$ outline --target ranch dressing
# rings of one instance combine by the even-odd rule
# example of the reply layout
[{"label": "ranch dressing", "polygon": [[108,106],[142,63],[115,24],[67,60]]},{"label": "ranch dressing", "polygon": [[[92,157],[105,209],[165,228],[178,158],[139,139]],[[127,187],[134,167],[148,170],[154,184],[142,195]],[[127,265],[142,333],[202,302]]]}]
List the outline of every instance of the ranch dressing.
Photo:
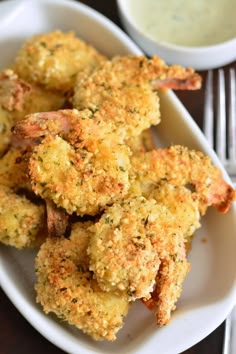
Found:
[{"label": "ranch dressing", "polygon": [[236,0],[127,0],[127,9],[134,22],[139,29],[154,40],[161,41],[165,41],[174,44],[185,46],[204,46],[213,45],[236,37],[236,22],[235,18],[236,10]]}]

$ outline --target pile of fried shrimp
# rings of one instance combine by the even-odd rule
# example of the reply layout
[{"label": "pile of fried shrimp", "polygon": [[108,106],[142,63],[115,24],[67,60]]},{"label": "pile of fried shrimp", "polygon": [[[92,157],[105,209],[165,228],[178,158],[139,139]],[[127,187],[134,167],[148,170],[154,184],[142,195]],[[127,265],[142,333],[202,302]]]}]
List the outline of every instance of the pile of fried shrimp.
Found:
[{"label": "pile of fried shrimp", "polygon": [[155,56],[149,59],[144,56],[117,56],[109,59],[71,32],[57,31],[35,35],[24,42],[11,65],[0,73],[0,241],[6,245],[20,249],[38,247],[35,265],[37,280],[35,287],[36,299],[46,314],[52,312],[59,318],[78,328],[96,340],[114,341],[133,302],[139,300],[150,310],[155,311],[157,326],[167,325],[181,293],[182,285],[190,267],[187,257],[193,235],[200,226],[201,218],[211,206],[225,214],[236,196],[233,188],[223,180],[221,172],[203,153],[181,145],[164,148],[155,148],[150,129],[161,121],[158,91],[164,89],[177,89],[195,90],[201,87],[201,78],[192,68],[186,69],[178,65],[168,66],[160,58]]}]

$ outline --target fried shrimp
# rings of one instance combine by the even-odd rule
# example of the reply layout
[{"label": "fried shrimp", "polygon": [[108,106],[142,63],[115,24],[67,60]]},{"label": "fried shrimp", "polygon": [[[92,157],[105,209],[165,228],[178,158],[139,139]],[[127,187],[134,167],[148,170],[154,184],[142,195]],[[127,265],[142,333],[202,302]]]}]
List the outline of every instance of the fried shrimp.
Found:
[{"label": "fried shrimp", "polygon": [[127,169],[129,165],[128,153],[125,145],[119,146],[119,150],[110,145],[105,143],[97,144],[97,152],[91,152],[84,148],[75,148],[58,136],[55,137],[47,136],[40,145],[35,148],[30,160],[29,168],[33,191],[42,197],[52,199],[57,206],[65,208],[69,214],[75,212],[79,215],[89,214],[90,215],[95,215],[103,209],[107,204],[111,203],[125,195],[129,187],[129,182]]},{"label": "fried shrimp", "polygon": [[159,204],[165,205],[169,210],[175,217],[179,222],[185,239],[186,249],[189,250],[191,246],[191,241],[195,231],[200,227],[200,222],[199,201],[189,189],[184,186],[178,186],[165,182],[161,182],[152,192],[149,197],[155,200]]},{"label": "fried shrimp", "polygon": [[72,232],[70,239],[60,238],[48,238],[46,242],[42,245],[36,259],[36,272],[38,280],[35,287],[37,294],[37,300],[43,307],[45,313],[53,312],[61,319],[67,321],[89,335],[96,340],[107,340],[112,341],[116,339],[116,334],[123,324],[123,320],[127,313],[128,309],[128,301],[112,293],[102,291],[99,287],[88,267],[89,260],[86,251],[91,234],[88,229],[91,223],[77,223],[73,225]]},{"label": "fried shrimp", "polygon": [[11,130],[12,126],[24,118],[28,114],[36,112],[53,110],[61,108],[65,102],[65,98],[63,95],[47,90],[35,85],[30,84],[23,80],[11,69],[7,69],[7,70],[0,72],[0,156],[6,151],[11,142]]},{"label": "fried shrimp", "polygon": [[206,211],[207,207],[213,205],[219,212],[226,213],[235,197],[235,192],[233,188],[223,180],[222,174],[221,170],[212,164],[210,158],[198,151],[190,150],[186,147],[180,146],[173,146],[167,149],[158,149],[132,157],[131,160],[132,167],[131,171],[134,182],[134,189],[140,190],[144,195],[148,195],[160,181],[165,180],[175,185],[193,185],[195,189],[195,195],[199,200],[199,210],[203,215]]},{"label": "fried shrimp", "polygon": [[39,245],[45,237],[45,233],[43,233],[45,225],[45,209],[43,205],[36,205],[22,195],[18,195],[9,188],[4,186],[0,186],[0,241],[3,243],[20,249],[28,247],[33,247]]},{"label": "fried shrimp", "polygon": [[21,189],[31,190],[31,185],[30,180],[28,174],[28,166],[29,158],[31,154],[31,150],[11,147],[4,155],[0,160],[0,185],[3,185],[13,189],[14,191]]},{"label": "fried shrimp", "polygon": [[120,141],[116,134],[111,132],[109,126],[101,120],[92,117],[90,110],[79,111],[75,110],[65,110],[56,112],[35,114],[15,126],[14,130],[19,136],[28,137],[34,137],[46,136],[39,145],[35,147],[29,163],[29,171],[33,189],[35,193],[46,199],[50,199],[59,207],[64,207],[69,214],[75,212],[79,215],[89,214],[94,215],[101,211],[107,204],[111,204],[125,195],[129,188],[129,161],[130,149]]},{"label": "fried shrimp", "polygon": [[14,123],[12,112],[16,112],[22,110],[23,104],[25,97],[30,89],[29,85],[24,82],[18,78],[16,74],[11,70],[7,70],[0,72],[0,156],[5,152],[7,148],[10,143],[11,135],[11,129]]},{"label": "fried shrimp", "polygon": [[47,33],[35,35],[25,42],[16,57],[14,69],[23,79],[44,86],[46,89],[64,92],[71,90],[73,88],[77,73],[89,68],[92,69],[106,59],[91,46],[82,41],[81,39],[77,38],[73,32],[64,33],[60,31],[56,31]]},{"label": "fried shrimp", "polygon": [[23,119],[29,114],[37,112],[45,112],[60,109],[64,106],[67,98],[63,95],[54,91],[47,90],[37,85],[31,84],[30,87],[30,92],[25,97],[23,104],[23,109],[12,112],[13,120],[15,124]]},{"label": "fried shrimp", "polygon": [[154,149],[155,149],[155,145],[151,130],[152,129],[145,129],[140,135],[132,137],[129,137],[125,142],[132,152],[132,154],[136,154],[142,152],[150,151]]},{"label": "fried shrimp", "polygon": [[65,99],[64,95],[57,93],[53,91],[46,90],[40,86],[27,82],[21,78],[11,69],[7,69],[7,70],[0,72],[0,104],[1,108],[11,114],[10,115],[12,120],[15,123],[25,118],[24,117],[28,114],[36,112],[46,111],[58,109],[62,107],[65,103]]},{"label": "fried shrimp", "polygon": [[58,109],[62,107],[65,103],[65,99],[64,95],[58,93],[53,91],[47,90],[39,86],[32,83],[29,83],[24,80],[16,73],[12,69],[8,69],[0,72],[0,106],[6,111],[10,113],[12,121],[16,123],[17,122],[25,118],[26,114],[37,112],[43,112]]},{"label": "fried shrimp", "polygon": [[[184,226],[181,224],[180,211],[173,213],[163,203],[157,204],[154,199],[147,200],[143,197],[126,199],[123,203],[113,205],[107,209],[101,218],[91,229],[93,233],[88,248],[88,254],[90,258],[90,268],[94,273],[100,287],[106,291],[113,291],[131,301],[142,297],[150,308],[157,306],[157,322],[159,326],[168,322],[172,311],[181,293],[182,284],[189,269],[189,264],[186,258],[185,238],[186,230],[192,229],[192,219],[186,220]],[[183,203],[180,207],[183,214],[187,207]],[[198,217],[195,218],[195,228],[199,227]],[[165,294],[168,301],[164,301]],[[154,293],[151,291],[155,287]]]},{"label": "fried shrimp", "polygon": [[151,299],[143,301],[146,306],[151,310],[156,308],[156,318],[158,326],[162,326],[167,324],[171,318],[171,312],[175,310],[177,301],[181,294],[182,290],[182,286],[187,274],[190,269],[190,264],[187,260],[185,256],[185,251],[182,252],[182,257],[180,257],[181,252],[178,254],[173,254],[172,257],[163,260],[156,278],[155,287],[151,295]]},{"label": "fried shrimp", "polygon": [[90,269],[94,272],[99,285],[104,291],[113,291],[131,300],[135,300],[137,298],[148,297],[153,287],[156,275],[160,262],[158,255],[152,244],[152,238],[159,229],[157,225],[158,221],[158,214],[156,204],[154,200],[147,200],[143,197],[136,197],[138,198],[124,200],[122,203],[115,204],[107,209],[101,218],[92,229],[94,234],[91,238],[88,250],[90,258]]},{"label": "fried shrimp", "polygon": [[11,114],[5,110],[0,106],[0,157],[2,156],[7,149],[10,143],[11,135],[11,129],[13,125],[12,120]]},{"label": "fried shrimp", "polygon": [[189,263],[186,258],[186,252],[188,252],[191,246],[192,237],[197,229],[200,227],[200,215],[198,201],[193,195],[190,190],[182,186],[178,186],[165,182],[161,182],[153,191],[149,197],[157,201],[158,205],[163,205],[167,207],[175,221],[177,220],[182,234],[183,239],[181,239],[179,252],[171,252],[169,257],[165,257],[162,261],[156,277],[154,289],[151,295],[151,299],[144,299],[143,301],[148,308],[152,309],[156,307],[156,316],[158,325],[162,326],[169,322],[171,316],[171,312],[176,308],[176,303],[181,294],[183,282],[190,268]]},{"label": "fried shrimp", "polygon": [[23,108],[23,104],[25,100],[25,96],[29,93],[30,89],[30,85],[23,80],[19,78],[17,74],[11,69],[7,69],[0,73],[0,104],[2,108],[10,112],[15,111],[21,111]]},{"label": "fried shrimp", "polygon": [[[74,107],[80,109],[88,108],[95,112],[98,110],[105,113],[109,120],[112,120],[117,127],[117,133],[122,135],[122,127],[119,126],[120,121],[125,121],[129,136],[135,136],[140,134],[142,130],[146,129],[151,125],[155,125],[160,122],[159,99],[155,91],[161,87],[165,87],[179,89],[196,89],[200,87],[201,81],[199,76],[191,70],[187,70],[181,67],[177,66],[168,67],[160,58],[154,57],[149,60],[143,56],[127,56],[125,57],[116,57],[109,61],[104,62],[101,66],[90,75],[79,75],[75,88],[75,92],[72,101]],[[138,122],[142,120],[142,125]]]}]

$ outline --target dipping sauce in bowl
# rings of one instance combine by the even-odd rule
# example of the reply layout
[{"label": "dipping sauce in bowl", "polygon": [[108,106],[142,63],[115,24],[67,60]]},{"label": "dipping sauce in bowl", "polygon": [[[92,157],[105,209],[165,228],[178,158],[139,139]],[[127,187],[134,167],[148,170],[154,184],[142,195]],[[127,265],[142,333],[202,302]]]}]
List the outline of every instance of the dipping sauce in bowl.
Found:
[{"label": "dipping sauce in bowl", "polygon": [[147,0],[143,1],[129,0],[127,2],[129,12],[132,17],[134,22],[141,31],[155,40],[162,41],[178,45],[187,46],[206,46],[221,43],[236,37],[236,23],[235,19],[236,7],[236,0],[199,0],[195,1],[187,0]]},{"label": "dipping sauce in bowl", "polygon": [[165,59],[169,64],[180,64],[186,66],[191,66],[199,70],[214,68],[227,64],[236,59],[236,23],[235,19],[236,7],[236,0],[145,0],[117,0],[118,8],[122,22],[126,30],[130,35],[148,55],[158,55]]}]

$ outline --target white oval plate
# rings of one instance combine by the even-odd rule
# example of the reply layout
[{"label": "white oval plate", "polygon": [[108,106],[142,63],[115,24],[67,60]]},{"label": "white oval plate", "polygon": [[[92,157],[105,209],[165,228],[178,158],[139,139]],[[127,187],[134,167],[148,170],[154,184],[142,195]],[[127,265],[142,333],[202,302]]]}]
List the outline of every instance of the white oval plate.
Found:
[{"label": "white oval plate", "polygon": [[[47,339],[65,351],[72,354],[111,353],[146,353],[175,354],[184,351],[202,339],[215,329],[225,318],[233,306],[236,296],[236,234],[236,210],[235,205],[227,215],[221,215],[213,210],[209,210],[207,216],[203,218],[201,230],[197,233],[190,256],[192,268],[185,282],[181,298],[169,324],[161,329],[156,327],[154,313],[150,312],[139,302],[134,304],[116,341],[112,343],[94,341],[75,328],[60,322],[55,316],[45,316],[40,306],[35,303],[34,282],[35,284],[34,265],[35,251],[30,250],[20,251],[1,245],[0,250],[0,282],[3,289],[9,298],[27,320]],[[103,16],[84,5],[67,0],[40,0],[26,1],[10,0],[0,3],[0,68],[5,68],[12,60],[23,40],[35,33],[58,29],[65,30],[74,30],[82,38],[89,42],[105,54],[111,56],[118,54],[140,54],[141,52],[133,42],[116,26]],[[166,146],[173,144],[181,144],[201,150],[210,156],[216,164],[222,168],[219,161],[190,115],[172,92],[161,95],[162,122],[154,131],[159,144]],[[225,177],[228,178],[224,170]],[[203,238],[208,241],[203,242]]]}]

